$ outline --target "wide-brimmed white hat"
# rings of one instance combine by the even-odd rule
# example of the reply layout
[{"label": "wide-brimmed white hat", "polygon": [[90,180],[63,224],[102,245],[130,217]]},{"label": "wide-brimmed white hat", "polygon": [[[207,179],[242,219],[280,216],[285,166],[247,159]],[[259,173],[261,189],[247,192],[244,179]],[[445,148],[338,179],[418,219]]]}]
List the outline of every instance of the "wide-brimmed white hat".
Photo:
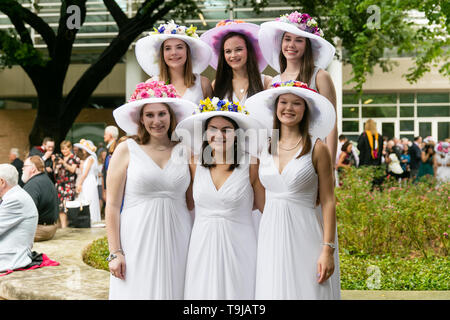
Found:
[{"label": "wide-brimmed white hat", "polygon": [[307,86],[304,82],[290,80],[290,81],[274,83],[272,88],[258,93],[252,96],[246,100],[246,105],[251,117],[255,118],[265,125],[266,128],[273,129],[273,121],[275,102],[280,95],[289,93],[297,95],[305,100],[310,113],[309,133],[313,136],[325,139],[334,127],[336,119],[336,112],[331,102],[326,98]]},{"label": "wide-brimmed white hat", "polygon": [[442,155],[448,155],[449,153],[450,147],[450,143],[444,141],[440,141],[442,142],[437,143],[434,148],[435,152]]},{"label": "wide-brimmed white hat", "polygon": [[88,153],[96,158],[96,151],[97,149],[93,142],[91,140],[81,139],[79,143],[75,143],[74,146],[84,150]]},{"label": "wide-brimmed white hat", "polygon": [[258,130],[265,129],[264,125],[255,117],[250,117],[244,106],[242,106],[237,102],[231,102],[225,99],[223,100],[216,97],[212,99],[208,98],[199,102],[201,103],[196,108],[194,114],[179,122],[174,132],[180,137],[185,137],[185,132],[189,133],[190,141],[182,139],[184,143],[188,145],[192,149],[194,153],[199,153],[201,149],[203,136],[204,126],[205,121],[210,118],[219,116],[223,117],[227,117],[235,121],[237,124],[244,132],[250,129],[255,130],[255,140],[257,137]]},{"label": "wide-brimmed white hat", "polygon": [[259,70],[261,72],[266,68],[267,64],[258,42],[258,33],[261,26],[251,23],[247,23],[241,20],[223,20],[217,23],[216,27],[207,31],[200,36],[200,39],[207,43],[212,49],[212,57],[209,64],[216,70],[220,53],[222,39],[230,32],[234,32],[242,34],[248,38],[253,47],[257,61]]},{"label": "wide-brimmed white hat", "polygon": [[323,33],[317,25],[317,22],[307,14],[301,14],[296,11],[288,15],[285,15],[275,21],[272,21],[261,24],[259,35],[259,44],[265,59],[273,69],[280,73],[279,57],[281,50],[282,39],[285,32],[291,33],[303,37],[309,38],[311,43],[314,61],[315,66],[326,69],[333,59],[335,52],[335,47],[323,38]]},{"label": "wide-brimmed white hat", "polygon": [[201,73],[208,67],[212,52],[211,48],[204,42],[200,40],[199,36],[196,33],[196,27],[191,26],[189,28],[175,24],[172,20],[166,24],[162,24],[147,36],[138,40],[136,43],[135,52],[138,63],[149,76],[154,76],[159,75],[160,47],[162,43],[168,39],[179,39],[185,42],[189,47],[191,54],[193,73]]},{"label": "wide-brimmed white hat", "polygon": [[173,85],[167,85],[160,81],[153,81],[146,83],[139,83],[129,102],[119,107],[113,111],[114,118],[118,126],[129,135],[133,135],[137,134],[139,126],[141,108],[146,104],[153,103],[163,103],[168,104],[175,114],[177,123],[192,114],[196,106],[193,102],[179,97]]}]

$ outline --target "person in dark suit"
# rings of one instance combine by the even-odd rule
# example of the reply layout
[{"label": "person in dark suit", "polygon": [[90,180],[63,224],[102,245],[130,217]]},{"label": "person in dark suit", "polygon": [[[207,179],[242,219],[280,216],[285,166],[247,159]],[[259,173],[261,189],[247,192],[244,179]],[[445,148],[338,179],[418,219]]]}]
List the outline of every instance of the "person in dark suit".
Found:
[{"label": "person in dark suit", "polygon": [[41,157],[45,164],[45,170],[48,176],[54,184],[55,182],[55,178],[53,170],[53,165],[54,157],[53,153],[55,148],[55,143],[53,138],[49,137],[45,137],[41,146],[36,146],[32,148],[31,149],[28,156],[32,156],[37,155]]},{"label": "person in dark suit", "polygon": [[381,165],[382,157],[383,143],[383,139],[382,135],[377,132],[375,120],[369,119],[365,124],[365,131],[359,136],[357,147],[360,152],[359,159],[359,166],[376,166]]},{"label": "person in dark suit", "polygon": [[23,187],[24,184],[23,183],[21,179],[22,174],[23,162],[19,157],[19,149],[17,148],[12,148],[10,151],[9,158],[11,166],[12,165],[16,168],[19,174],[18,182],[19,186]]},{"label": "person in dark suit", "polygon": [[106,144],[106,148],[107,152],[106,156],[105,161],[102,168],[102,181],[103,199],[106,203],[106,184],[107,170],[109,165],[109,161],[112,155],[112,153],[116,146],[117,140],[119,135],[119,131],[117,127],[115,126],[107,126],[104,131],[104,141]]},{"label": "person in dark suit", "polygon": [[38,156],[32,156],[26,159],[25,159],[22,179],[25,184],[23,188],[32,198],[38,210],[38,223],[34,240],[35,242],[49,240],[53,238],[57,230],[58,208],[58,198],[55,186],[46,174],[43,160]]},{"label": "person in dark suit", "polygon": [[421,150],[420,145],[422,141],[422,137],[418,136],[414,138],[414,141],[409,149],[410,159],[410,176],[413,182],[416,178],[422,161],[421,154]]}]

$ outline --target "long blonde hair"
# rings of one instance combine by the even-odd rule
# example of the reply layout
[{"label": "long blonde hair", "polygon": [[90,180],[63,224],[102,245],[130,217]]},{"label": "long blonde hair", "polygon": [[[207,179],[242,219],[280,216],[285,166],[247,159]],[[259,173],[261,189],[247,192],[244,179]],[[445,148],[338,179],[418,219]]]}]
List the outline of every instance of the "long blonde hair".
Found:
[{"label": "long blonde hair", "polygon": [[[184,67],[184,83],[187,88],[192,87],[195,83],[196,78],[192,70],[192,61],[190,49],[189,45],[183,41],[185,45],[186,49],[186,61]],[[167,83],[171,83],[169,68],[166,63],[164,59],[164,42],[160,46],[159,75],[159,80]]]},{"label": "long blonde hair", "polygon": [[365,131],[369,131],[374,135],[378,134],[376,123],[374,120],[370,119],[369,119],[365,122],[364,129]]}]

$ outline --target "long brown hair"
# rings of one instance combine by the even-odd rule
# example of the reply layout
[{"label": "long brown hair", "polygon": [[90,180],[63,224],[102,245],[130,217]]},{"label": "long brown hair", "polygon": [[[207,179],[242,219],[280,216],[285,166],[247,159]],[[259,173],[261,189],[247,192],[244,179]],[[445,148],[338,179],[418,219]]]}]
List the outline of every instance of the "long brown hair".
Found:
[{"label": "long brown hair", "polygon": [[[183,41],[185,45],[186,51],[186,61],[184,67],[184,83],[187,88],[192,87],[195,83],[196,78],[192,70],[192,61],[190,49],[189,45]],[[160,49],[159,72],[159,80],[167,83],[171,83],[169,68],[166,63],[164,59],[164,46],[165,40],[161,45]]]},{"label": "long brown hair", "polygon": [[232,84],[233,74],[232,69],[225,60],[224,53],[224,43],[232,37],[237,36],[243,39],[246,45],[247,53],[246,69],[248,77],[248,83],[247,98],[259,92],[264,90],[264,89],[259,70],[255,51],[252,44],[245,35],[237,32],[231,32],[222,38],[220,48],[220,52],[218,60],[214,90],[213,95],[222,99],[223,99],[227,96],[232,99],[233,93],[233,88]]},{"label": "long brown hair", "polygon": [[[306,100],[305,100],[305,110],[302,119],[298,125],[302,139],[301,143],[302,149],[301,153],[297,157],[297,159],[310,152],[312,145],[311,138],[309,132],[309,128],[310,112]],[[278,96],[275,102],[274,108],[273,123],[273,130],[279,130],[280,134],[279,136],[281,137],[281,123],[277,116],[277,111],[279,96]],[[277,145],[279,141],[275,140],[274,143],[275,150],[277,150]],[[272,142],[269,145],[269,153],[272,154],[272,149],[271,151]]]},{"label": "long brown hair", "polygon": [[[147,144],[150,140],[150,135],[145,127],[142,122],[144,105],[141,108],[139,118],[138,127],[138,131],[137,135],[134,135],[130,137],[134,139],[137,143],[143,145]],[[176,116],[174,112],[170,107],[168,104],[164,103],[161,104],[165,105],[169,113],[170,117],[170,125],[167,133],[170,140],[172,137],[172,135],[174,131],[177,124]]]},{"label": "long brown hair", "polygon": [[[310,85],[314,71],[314,60],[311,42],[309,38],[305,38],[306,42],[305,50],[303,55],[300,59],[301,64],[300,65],[300,69],[296,79],[295,80],[304,82]],[[281,49],[280,51],[279,57],[280,73],[283,73],[286,69],[287,65],[287,61]],[[284,33],[282,39],[282,43],[284,38],[286,33]]]}]

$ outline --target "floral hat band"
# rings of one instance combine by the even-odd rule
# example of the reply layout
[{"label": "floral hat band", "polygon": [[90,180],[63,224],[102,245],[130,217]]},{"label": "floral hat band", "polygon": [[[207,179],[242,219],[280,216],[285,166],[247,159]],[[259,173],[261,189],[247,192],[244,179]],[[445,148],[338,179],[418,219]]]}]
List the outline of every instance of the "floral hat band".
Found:
[{"label": "floral hat band", "polygon": [[245,21],[241,20],[225,19],[227,20],[222,20],[217,23],[216,26],[217,27],[219,27],[229,25],[235,24],[246,23]]},{"label": "floral hat band", "polygon": [[187,36],[195,38],[199,38],[198,34],[196,32],[197,28],[192,25],[189,28],[185,26],[181,26],[175,23],[174,20],[170,20],[165,24],[160,24],[159,28],[154,28],[154,31],[149,33],[150,35],[167,34],[174,34]]},{"label": "floral hat band", "polygon": [[215,111],[226,111],[230,112],[241,113],[247,115],[249,114],[245,107],[240,105],[239,102],[233,102],[225,99],[221,100],[217,97],[214,97],[212,100],[208,98],[201,100],[197,108],[193,114],[197,114]]},{"label": "floral hat band", "polygon": [[180,98],[176,91],[175,87],[171,84],[166,84],[162,81],[153,81],[146,83],[140,83],[136,86],[136,90],[132,95],[128,102],[131,102],[144,99],[155,98]]},{"label": "floral hat band", "polygon": [[283,22],[295,25],[298,28],[303,31],[319,36],[323,38],[324,34],[322,30],[318,27],[318,23],[315,19],[311,18],[311,16],[305,13],[300,13],[295,11],[290,14],[286,14],[281,16],[281,17],[276,19],[276,21]]},{"label": "floral hat band", "polygon": [[272,88],[277,88],[294,87],[306,89],[310,90],[316,93],[318,93],[317,91],[311,88],[309,88],[307,84],[301,81],[289,80],[290,81],[281,82],[277,82],[272,84]]},{"label": "floral hat band", "polygon": [[445,155],[449,154],[450,144],[446,142],[440,141],[435,147],[435,151],[441,154]]}]

